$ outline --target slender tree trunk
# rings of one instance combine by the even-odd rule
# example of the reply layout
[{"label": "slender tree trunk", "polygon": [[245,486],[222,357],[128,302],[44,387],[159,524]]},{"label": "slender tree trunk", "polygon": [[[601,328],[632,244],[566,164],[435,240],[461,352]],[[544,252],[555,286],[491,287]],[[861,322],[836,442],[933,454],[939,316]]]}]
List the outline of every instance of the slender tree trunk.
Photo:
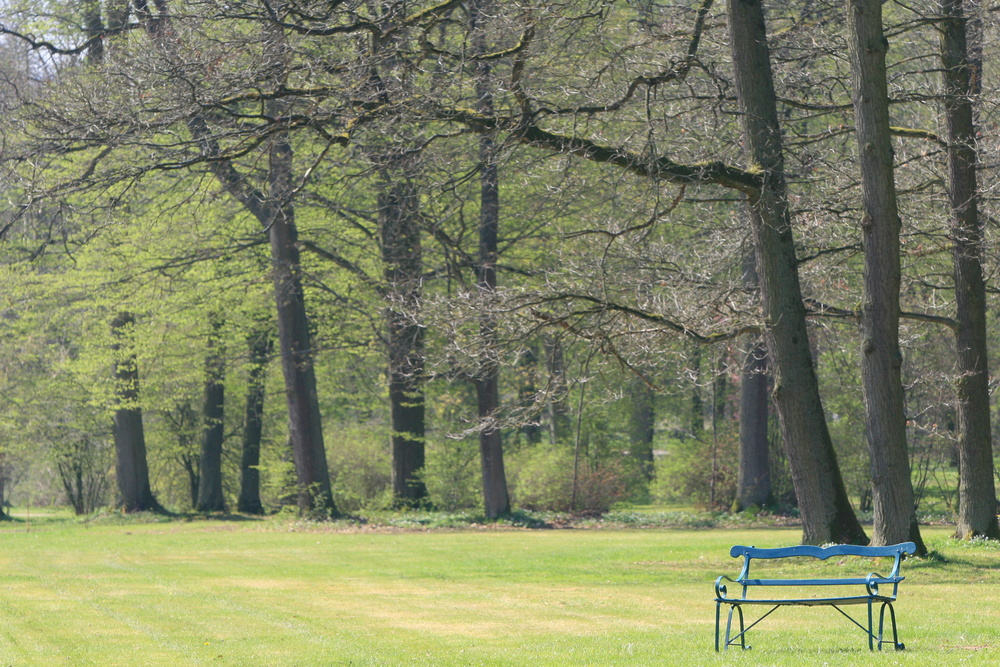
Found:
[{"label": "slender tree trunk", "polygon": [[125,512],[152,511],[162,511],[151,490],[150,486],[141,408],[139,404],[139,376],[136,357],[131,343],[135,322],[131,313],[121,313],[113,319],[111,326],[113,343],[115,396],[117,405],[113,417],[113,430],[116,454],[116,474],[119,493],[119,505]]},{"label": "slender tree trunk", "polygon": [[303,291],[297,229],[290,200],[292,193],[292,150],[286,134],[280,132],[271,139],[269,172],[272,196],[281,203],[273,207],[268,228],[273,266],[272,270],[277,311],[278,337],[289,417],[289,429],[298,486],[298,507],[303,511],[317,510],[336,513],[330,482],[314,368],[314,353]]},{"label": "slender tree trunk", "polygon": [[699,438],[704,434],[705,426],[705,405],[700,383],[703,354],[702,346],[695,343],[691,356],[691,373],[693,377],[690,398],[690,432],[694,438]]},{"label": "slender tree trunk", "polygon": [[764,507],[770,503],[771,497],[768,424],[768,395],[767,352],[763,343],[758,340],[752,342],[744,360],[741,379],[739,471],[737,496],[738,510],[752,506]]},{"label": "slender tree trunk", "polygon": [[774,398],[803,523],[803,542],[814,544],[833,542],[864,544],[867,540],[848,500],[823,412],[808,338],[785,183],[781,139],[763,10],[759,0],[729,0],[730,31],[737,90],[742,116],[746,161],[760,169],[765,179],[760,195],[750,201],[751,222],[761,293],[766,342],[774,373]]},{"label": "slender tree trunk", "polygon": [[[293,151],[287,131],[273,133],[268,149],[268,176],[269,196],[263,209],[264,225],[269,235],[277,316],[279,346],[289,414],[289,428],[297,477],[299,509],[303,511],[317,510],[332,515],[337,513],[333,499],[314,369],[314,354],[302,282],[300,253],[293,201],[295,194]],[[281,27],[268,26],[269,38],[266,52],[273,62],[280,63],[281,80],[284,76],[288,46]],[[282,117],[288,110],[285,101],[275,100],[266,104],[266,113],[273,118]]]},{"label": "slender tree trunk", "polygon": [[182,454],[180,459],[181,463],[188,475],[190,500],[192,509],[196,508],[198,504],[198,496],[200,485],[200,457],[195,457],[192,455]]},{"label": "slender tree trunk", "polygon": [[392,478],[395,503],[403,505],[419,505],[427,502],[427,489],[420,477],[425,461],[424,329],[414,318],[419,307],[422,289],[422,252],[419,221],[418,197],[405,168],[386,169],[379,198],[379,218],[381,233],[381,247],[387,294],[388,381],[392,430]]},{"label": "slender tree trunk", "polygon": [[267,331],[260,330],[249,337],[249,360],[248,383],[244,414],[244,424],[242,440],[240,486],[240,493],[237,506],[238,511],[249,514],[265,514],[260,495],[260,473],[259,469],[266,384],[266,369],[272,346],[271,337]]},{"label": "slender tree trunk", "polygon": [[[740,510],[753,506],[763,507],[771,502],[768,420],[769,412],[767,353],[763,340],[754,337],[747,339],[748,347],[742,366],[740,389],[740,427],[739,469],[737,488],[736,509]],[[755,264],[755,254],[752,248],[747,253],[744,261],[743,282],[748,289],[760,287]]]},{"label": "slender tree trunk", "polygon": [[571,436],[571,423],[569,409],[566,404],[568,391],[562,342],[558,337],[546,336],[543,341],[547,369],[549,378],[548,383],[546,406],[550,444],[555,445],[561,442],[568,442]]},{"label": "slender tree trunk", "polygon": [[0,520],[5,520],[9,518],[6,512],[6,494],[5,496],[7,474],[5,453],[0,452]]},{"label": "slender tree trunk", "polygon": [[654,473],[653,451],[655,432],[655,391],[641,378],[636,377],[631,381],[628,393],[628,399],[630,403],[628,426],[628,431],[631,455],[639,461],[643,472],[647,480],[651,480]]},{"label": "slender tree trunk", "polygon": [[983,233],[978,211],[978,201],[976,130],[973,110],[974,76],[981,73],[970,60],[968,48],[966,2],[962,0],[942,0],[941,53],[944,80],[949,166],[949,190],[952,218],[951,232],[953,244],[959,377],[957,383],[960,473],[957,536],[966,539],[978,536],[1000,539],[996,511],[997,507],[992,450],[989,397],[986,320],[986,296],[981,257]]},{"label": "slender tree trunk", "polygon": [[865,260],[861,326],[862,340],[862,378],[866,417],[866,431],[871,455],[874,519],[872,544],[889,545],[910,540],[917,542],[919,553],[925,553],[917,524],[907,448],[905,408],[901,376],[902,355],[899,345],[899,293],[901,281],[899,238],[901,224],[897,208],[890,129],[885,58],[888,46],[882,27],[881,0],[848,0],[854,107],[861,171],[863,215],[861,223]]},{"label": "slender tree trunk", "polygon": [[212,329],[208,337],[205,364],[205,381],[203,402],[202,429],[197,503],[195,509],[200,512],[225,511],[225,505],[222,480],[222,454],[224,439],[224,423],[225,389],[224,379],[225,359],[220,337],[223,324],[221,319],[213,316]]},{"label": "slender tree trunk", "polygon": [[541,440],[542,434],[540,425],[538,421],[540,414],[536,408],[537,398],[537,370],[539,354],[536,344],[529,344],[520,355],[518,361],[518,396],[520,409],[528,411],[526,422],[520,429],[520,433],[524,438],[527,444],[532,445],[538,444]]},{"label": "slender tree trunk", "polygon": [[[481,184],[477,284],[481,297],[486,304],[480,319],[479,372],[475,382],[477,393],[477,413],[480,424],[479,438],[485,512],[488,519],[495,519],[510,512],[510,501],[505,472],[501,432],[497,422],[497,413],[500,407],[499,376],[499,362],[497,358],[496,321],[488,306],[497,287],[498,242],[500,213],[498,165],[494,137],[488,133],[480,136],[479,153],[480,180]],[[484,25],[493,7],[493,0],[474,0],[470,4],[471,25],[474,51],[479,55],[487,52]],[[477,110],[487,115],[494,114],[490,64],[486,61],[478,60],[475,65]]]}]

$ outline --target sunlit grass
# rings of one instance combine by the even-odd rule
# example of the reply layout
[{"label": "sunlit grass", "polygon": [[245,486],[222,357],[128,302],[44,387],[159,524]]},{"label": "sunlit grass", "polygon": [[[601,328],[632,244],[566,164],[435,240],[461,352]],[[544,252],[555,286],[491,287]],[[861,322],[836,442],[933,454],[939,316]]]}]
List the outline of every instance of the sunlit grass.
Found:
[{"label": "sunlit grass", "polygon": [[718,574],[735,575],[739,562],[727,556],[730,545],[783,546],[798,542],[798,529],[657,530],[385,529],[276,521],[98,521],[87,523],[57,518],[0,524],[0,664],[25,665],[639,665],[966,664],[993,665],[1000,659],[995,619],[1000,615],[1000,548],[993,544],[962,545],[948,538],[949,528],[925,529],[925,538],[944,559],[908,560],[897,610],[905,654],[870,655],[864,636],[829,609],[781,609],[751,633],[752,652],[713,653],[714,609],[711,584]]}]

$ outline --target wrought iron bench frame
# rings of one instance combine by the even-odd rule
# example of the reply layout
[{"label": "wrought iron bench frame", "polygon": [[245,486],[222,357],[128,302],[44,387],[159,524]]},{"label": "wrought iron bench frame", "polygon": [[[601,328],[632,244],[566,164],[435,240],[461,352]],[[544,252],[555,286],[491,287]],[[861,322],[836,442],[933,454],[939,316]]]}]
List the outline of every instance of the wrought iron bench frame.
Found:
[{"label": "wrought iron bench frame", "polygon": [[[735,580],[721,575],[715,582],[716,599],[715,650],[720,651],[721,605],[730,605],[723,649],[738,643],[744,650],[750,648],[746,643],[746,633],[781,606],[831,606],[867,634],[870,650],[891,643],[897,651],[906,648],[898,639],[895,614],[893,603],[896,599],[899,583],[905,578],[899,575],[900,564],[904,554],[913,554],[917,550],[913,541],[890,546],[878,547],[849,545],[818,546],[800,546],[781,548],[758,548],[751,546],[733,546],[729,553],[734,558],[744,557],[743,569]],[[775,559],[804,556],[824,560],[836,556],[854,556],[864,558],[894,558],[892,570],[887,577],[873,572],[864,577],[846,578],[781,579],[755,579],[750,577],[750,566],[753,559]],[[748,597],[749,592],[764,587],[787,587],[810,588],[818,586],[856,586],[865,586],[863,594],[832,597],[754,598]],[[769,610],[748,626],[745,626],[743,609],[745,605],[770,606]],[[840,606],[867,604],[867,627],[844,611]],[[886,608],[889,612],[892,629],[892,640],[882,639]],[[742,592],[740,598],[728,598],[726,582],[741,586]],[[878,633],[874,634],[873,605],[880,602]],[[733,614],[738,615],[739,633],[732,636]],[[891,593],[879,593],[880,586],[891,586]]]}]

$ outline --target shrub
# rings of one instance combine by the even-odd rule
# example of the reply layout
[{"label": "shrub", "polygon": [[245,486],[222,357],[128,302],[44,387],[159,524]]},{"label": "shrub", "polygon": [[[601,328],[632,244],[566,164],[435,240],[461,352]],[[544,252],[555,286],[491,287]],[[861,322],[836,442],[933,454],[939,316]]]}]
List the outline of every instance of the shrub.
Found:
[{"label": "shrub", "polygon": [[704,438],[672,439],[667,444],[667,454],[658,458],[655,463],[655,478],[651,486],[651,494],[658,502],[679,502],[690,503],[712,509],[729,509],[735,499],[738,479],[738,436],[726,434],[718,436],[713,443],[710,435]]},{"label": "shrub", "polygon": [[328,456],[334,499],[339,511],[352,512],[367,508],[377,508],[387,506],[391,501],[391,459],[389,434],[383,429],[365,425],[339,424],[337,430],[339,435],[336,445],[329,448]]},{"label": "shrub", "polygon": [[535,447],[514,458],[512,462],[511,485],[516,506],[529,510],[558,511],[607,511],[613,504],[629,499],[631,491],[641,478],[641,470],[635,459],[619,454],[592,460],[581,457],[574,476],[574,453],[566,448]]},{"label": "shrub", "polygon": [[449,512],[464,509],[478,508],[481,504],[481,474],[478,448],[469,440],[445,439],[441,442],[429,441],[427,447],[427,454],[423,477],[431,503],[435,508]]}]

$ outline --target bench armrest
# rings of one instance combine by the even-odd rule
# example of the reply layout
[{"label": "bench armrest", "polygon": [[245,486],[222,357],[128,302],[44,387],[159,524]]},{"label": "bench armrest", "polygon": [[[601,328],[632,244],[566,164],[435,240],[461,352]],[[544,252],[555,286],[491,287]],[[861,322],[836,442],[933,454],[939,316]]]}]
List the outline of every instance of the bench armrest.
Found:
[{"label": "bench armrest", "polygon": [[727,593],[728,595],[727,586],[722,582],[729,582],[735,584],[739,584],[741,583],[727,576],[723,575],[717,578],[715,585],[716,598],[720,600],[727,599]]},{"label": "bench armrest", "polygon": [[892,596],[894,599],[895,595],[895,586],[905,578],[900,576],[890,577],[885,577],[877,573],[871,573],[866,577],[865,584],[869,595],[874,596],[879,596],[878,587],[880,583],[885,584],[892,584],[894,589]]}]

